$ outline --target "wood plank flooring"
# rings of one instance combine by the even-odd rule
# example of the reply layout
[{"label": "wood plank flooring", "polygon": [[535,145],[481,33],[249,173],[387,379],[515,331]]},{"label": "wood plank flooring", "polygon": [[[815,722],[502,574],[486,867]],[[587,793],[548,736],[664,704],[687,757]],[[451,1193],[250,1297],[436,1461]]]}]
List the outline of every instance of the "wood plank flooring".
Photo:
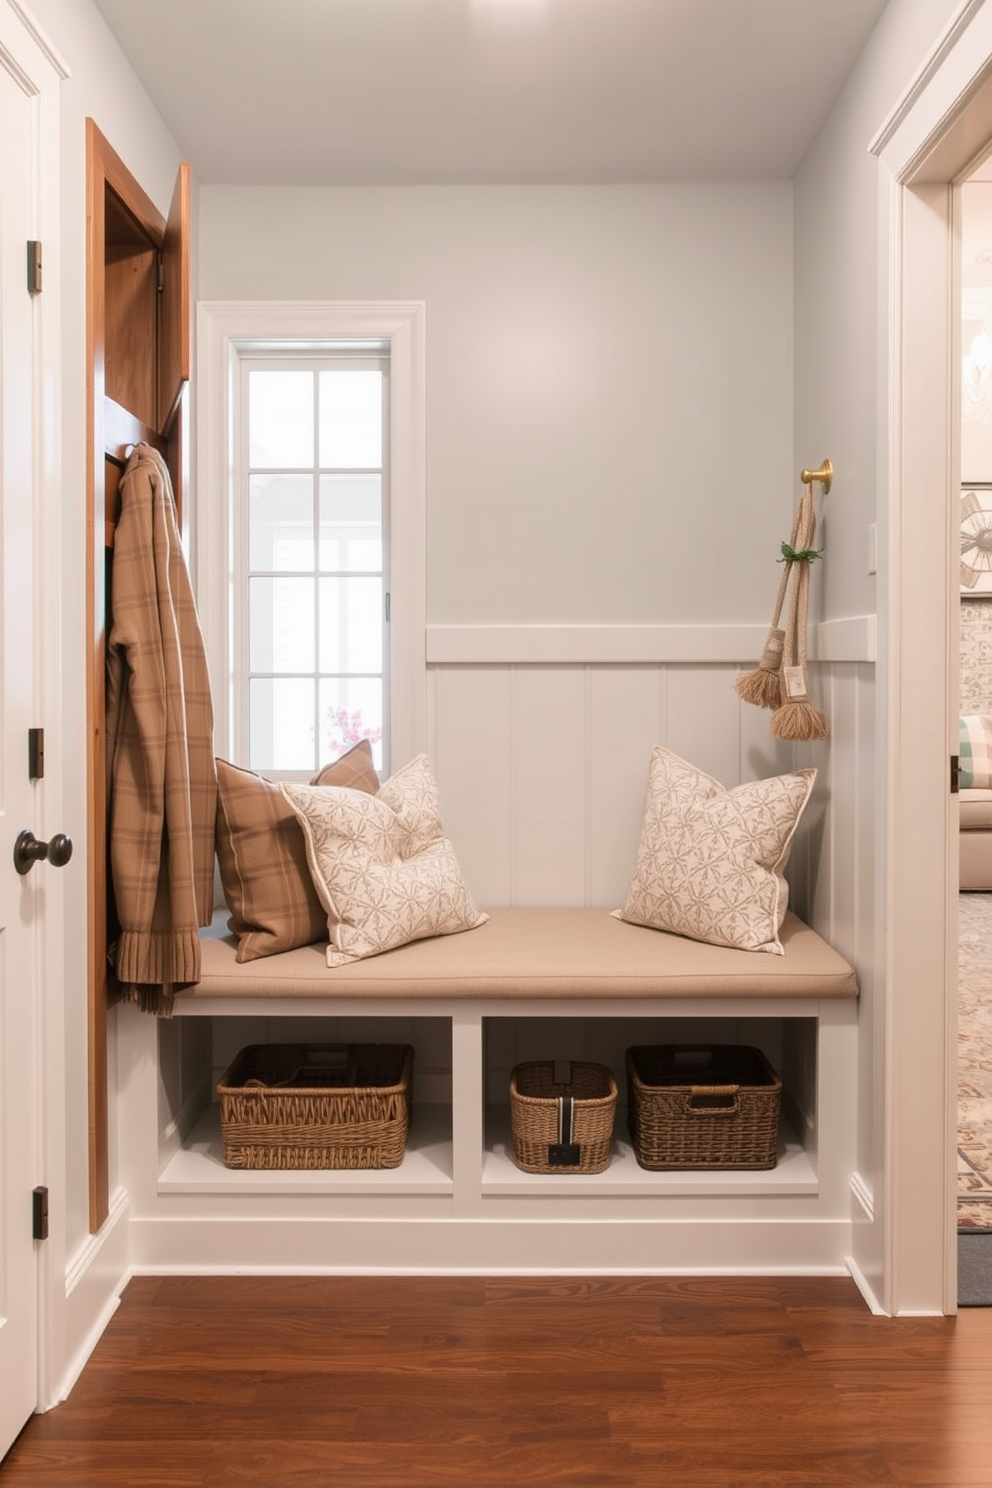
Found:
[{"label": "wood plank flooring", "polygon": [[902,1488],[989,1488],[992,1483],[992,1310],[968,1309],[954,1318],[875,1318],[847,1279],[170,1277],[134,1279],[69,1400],[46,1415],[32,1418],[0,1468],[0,1488],[326,1488],[530,1488],[738,1488],[892,1485]]}]

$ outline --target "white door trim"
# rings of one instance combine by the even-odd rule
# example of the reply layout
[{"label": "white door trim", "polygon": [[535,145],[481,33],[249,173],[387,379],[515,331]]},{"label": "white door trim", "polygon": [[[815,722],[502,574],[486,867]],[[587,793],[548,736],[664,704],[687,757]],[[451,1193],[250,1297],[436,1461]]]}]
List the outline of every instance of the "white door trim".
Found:
[{"label": "white door trim", "polygon": [[957,587],[954,539],[959,457],[959,381],[952,361],[958,344],[956,194],[952,187],[992,135],[992,7],[967,4],[961,10],[872,146],[882,165],[882,218],[890,237],[889,443],[881,487],[889,493],[882,515],[887,529],[888,577],[881,599],[880,727],[885,775],[884,878],[885,932],[882,1305],[891,1314],[956,1311],[955,1185],[957,1105],[956,1066],[956,970],[957,804],[947,788],[956,700]]}]

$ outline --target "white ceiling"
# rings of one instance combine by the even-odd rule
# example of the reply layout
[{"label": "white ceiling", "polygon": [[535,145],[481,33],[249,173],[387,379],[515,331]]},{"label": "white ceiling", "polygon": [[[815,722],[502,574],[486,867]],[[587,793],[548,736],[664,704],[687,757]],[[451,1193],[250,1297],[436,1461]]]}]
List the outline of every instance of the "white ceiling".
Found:
[{"label": "white ceiling", "polygon": [[791,177],[883,9],[886,0],[95,0],[98,7],[202,183],[377,184],[652,182]]}]

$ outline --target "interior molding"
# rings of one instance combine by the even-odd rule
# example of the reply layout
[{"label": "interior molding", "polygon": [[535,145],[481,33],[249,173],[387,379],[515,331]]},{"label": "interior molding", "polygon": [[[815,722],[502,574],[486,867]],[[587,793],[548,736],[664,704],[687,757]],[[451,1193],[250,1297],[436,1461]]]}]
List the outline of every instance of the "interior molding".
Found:
[{"label": "interior molding", "polygon": [[17,61],[11,52],[0,43],[0,65],[9,75],[13,81],[28,98],[37,98],[41,90],[30,75]]},{"label": "interior molding", "polygon": [[845,662],[865,662],[874,664],[877,659],[877,617],[873,614],[825,621],[812,625],[810,635],[809,660],[822,663]]},{"label": "interior molding", "polygon": [[942,67],[945,61],[984,4],[984,0],[962,0],[960,6],[870,142],[868,147],[871,154],[881,155]]},{"label": "interior molding", "polygon": [[878,1317],[883,1317],[888,1315],[858,1264],[852,1257],[847,1257],[848,1270],[871,1314]]},{"label": "interior molding", "polygon": [[18,0],[7,0],[7,3],[35,44],[44,55],[62,80],[71,77],[71,71],[59,52],[28,9]]},{"label": "interior molding", "polygon": [[850,1183],[850,1188],[853,1199],[861,1218],[872,1224],[874,1218],[874,1199],[872,1191],[859,1172],[851,1174]]},{"label": "interior molding", "polygon": [[42,1407],[48,1409],[67,1398],[119,1304],[120,1296],[132,1275],[128,1264],[130,1204],[129,1194],[119,1186],[110,1196],[108,1217],[97,1232],[89,1236],[66,1267],[65,1276],[66,1311],[65,1350],[66,1365],[51,1398]]},{"label": "interior molding", "polygon": [[[426,657],[428,665],[561,665],[754,664],[768,638],[766,625],[689,625],[431,625],[426,630]],[[868,615],[823,622],[811,628],[810,660],[825,662],[852,661],[873,663],[877,657],[876,616]]]},{"label": "interior molding", "polygon": [[965,175],[987,150],[992,119],[992,76],[989,69],[992,46],[992,14],[984,3],[969,0],[956,17],[891,118],[871,141],[870,149],[886,166],[894,178],[904,186],[945,185]]}]

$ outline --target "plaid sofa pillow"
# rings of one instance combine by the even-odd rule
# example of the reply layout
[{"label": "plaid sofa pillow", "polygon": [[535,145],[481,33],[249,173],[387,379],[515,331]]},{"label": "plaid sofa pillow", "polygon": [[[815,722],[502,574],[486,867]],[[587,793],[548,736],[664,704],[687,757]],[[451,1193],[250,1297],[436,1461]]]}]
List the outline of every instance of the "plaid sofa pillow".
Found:
[{"label": "plaid sofa pillow", "polygon": [[964,789],[992,789],[992,717],[981,715],[960,716],[959,759],[959,788]]}]

